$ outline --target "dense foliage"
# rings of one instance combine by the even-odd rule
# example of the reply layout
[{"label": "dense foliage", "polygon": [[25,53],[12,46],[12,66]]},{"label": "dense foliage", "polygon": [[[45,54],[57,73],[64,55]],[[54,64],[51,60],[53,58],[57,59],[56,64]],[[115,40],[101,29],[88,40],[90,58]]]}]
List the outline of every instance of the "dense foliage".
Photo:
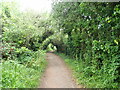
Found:
[{"label": "dense foliage", "polygon": [[2,3],[2,8],[0,8],[2,12],[0,12],[1,14],[2,20],[1,18],[2,26],[2,35],[0,35],[1,36],[2,43],[0,43],[0,51],[2,55],[2,58],[0,58],[0,65],[2,62],[2,81],[1,79],[2,86],[0,86],[0,87],[5,88],[34,88],[38,86],[39,84],[39,80],[44,70],[46,65],[45,56],[45,51],[44,51],[40,49],[42,44],[41,45],[42,41],[47,35],[43,37],[43,34],[45,30],[47,21],[47,17],[48,17],[47,13],[39,14],[29,11],[25,12],[20,12],[16,2],[0,2],[1,5]]},{"label": "dense foliage", "polygon": [[19,63],[22,61],[18,62],[16,58],[16,60],[12,60],[4,61],[2,64],[2,88],[33,88],[38,87],[40,81],[40,77],[42,76],[43,71],[45,67],[46,61],[44,60],[44,56],[43,52],[39,51],[31,54],[33,54],[35,55],[32,55],[31,57],[23,59],[25,61],[25,60],[27,61],[23,64]]},{"label": "dense foliage", "polygon": [[53,18],[55,19],[58,31],[63,33],[63,39],[65,38],[66,40],[63,41],[65,48],[64,46],[64,49],[59,50],[74,59],[67,61],[75,64],[70,64],[72,65],[76,68],[74,69],[77,74],[76,78],[77,78],[79,83],[86,85],[86,87],[107,88],[116,88],[120,87],[120,7],[119,3],[95,3],[67,2],[57,2],[53,3]]},{"label": "dense foliage", "polygon": [[0,12],[2,19],[0,19],[0,22],[2,22],[2,34],[0,35],[0,39],[3,43],[0,43],[0,52],[2,52],[2,58],[0,58],[0,68],[2,62],[2,75],[2,79],[0,83],[3,82],[1,87],[6,88],[10,88],[37,87],[39,78],[44,70],[46,63],[44,59],[45,55],[45,51],[51,51],[58,50],[56,51],[67,55],[69,57],[62,56],[65,60],[71,67],[73,70],[78,83],[82,84],[86,87],[107,88],[116,88],[120,87],[120,24],[120,7],[119,3],[104,3],[96,2],[98,3],[69,2],[54,2],[53,5],[51,14],[45,13],[37,13],[33,11],[21,12],[15,2],[0,2],[3,5],[0,8]]}]

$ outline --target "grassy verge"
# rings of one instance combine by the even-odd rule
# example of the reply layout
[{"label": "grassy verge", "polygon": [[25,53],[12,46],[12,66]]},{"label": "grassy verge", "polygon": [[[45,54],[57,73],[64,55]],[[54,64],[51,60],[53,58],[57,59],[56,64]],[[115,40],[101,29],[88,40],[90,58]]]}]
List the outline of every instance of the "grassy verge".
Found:
[{"label": "grassy verge", "polygon": [[[79,77],[83,76],[80,74],[80,72],[78,72],[80,70],[80,68],[82,68],[83,67],[83,64],[82,63],[78,63],[78,61],[77,60],[73,60],[73,59],[69,58],[69,56],[67,56],[64,54],[63,53],[54,53],[58,55],[65,61],[65,62],[70,68],[73,71],[72,73],[73,73],[73,76],[75,78],[78,85],[81,85],[82,84],[84,86],[84,84],[79,81]],[[81,64],[81,65],[80,64]],[[79,66],[78,66],[79,65]],[[81,67],[80,67],[81,66]]]},{"label": "grassy verge", "polygon": [[11,60],[3,61],[2,64],[2,88],[37,88],[37,87],[39,84],[40,79],[44,71],[45,67],[47,63],[45,59],[45,52],[37,51],[38,52],[34,52],[30,59],[29,61],[28,59],[28,61],[21,64],[19,61],[20,60],[15,59],[17,60]]},{"label": "grassy verge", "polygon": [[[76,80],[77,83],[86,87],[87,88],[118,88],[118,83],[113,82],[112,79],[113,78],[111,74],[107,73],[100,73],[103,71],[99,70],[95,71],[94,67],[87,65],[83,62],[80,60],[76,60],[72,59],[65,55],[61,53],[57,53],[57,55],[59,55],[62,59],[63,57],[63,59],[73,71],[73,75]],[[93,75],[91,76],[90,74],[92,73]]]}]

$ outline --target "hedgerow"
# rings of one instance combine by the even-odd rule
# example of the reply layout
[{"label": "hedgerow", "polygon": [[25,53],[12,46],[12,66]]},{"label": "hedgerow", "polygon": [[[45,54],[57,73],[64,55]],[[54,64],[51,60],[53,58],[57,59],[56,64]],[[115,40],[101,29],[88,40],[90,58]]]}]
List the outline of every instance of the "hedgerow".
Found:
[{"label": "hedgerow", "polygon": [[[2,45],[0,47],[2,54],[1,62],[3,63],[3,77],[2,79],[4,83],[3,87],[7,87],[8,84],[10,88],[11,87],[17,87],[16,81],[11,79],[5,74],[10,74],[11,77],[14,77],[14,73],[12,76],[10,73],[14,72],[16,68],[12,69],[11,65],[12,65],[18,69],[17,72],[20,73],[20,69],[19,68],[26,69],[21,71],[27,73],[29,69],[34,75],[35,71],[37,76],[39,72],[38,69],[40,69],[42,73],[45,63],[44,58],[45,57],[41,58],[45,52],[41,50],[49,51],[51,47],[52,48],[57,50],[57,52],[61,52],[73,59],[67,59],[67,61],[73,69],[75,71],[75,75],[79,84],[83,84],[87,87],[96,88],[120,88],[120,24],[120,7],[119,2],[85,2],[61,2],[57,1],[53,3],[51,14],[44,13],[40,14],[29,11],[25,12],[20,12],[19,8],[15,2],[2,2],[2,8],[0,8],[0,14],[2,10],[2,12],[0,21],[2,22],[2,34],[0,37],[2,41]],[[17,79],[21,86],[19,87],[33,87],[37,84],[31,82],[28,78],[26,80],[23,85],[24,73],[21,77],[22,82],[20,82],[20,79]],[[30,83],[28,86],[25,82],[30,82]],[[11,85],[7,82],[14,82]],[[11,71],[7,70],[7,68],[11,68]],[[28,76],[31,74],[29,71]],[[44,53],[39,53],[42,51]],[[7,67],[7,64],[11,64],[9,65]],[[8,78],[8,81],[6,79],[4,78]],[[19,78],[19,75],[17,74]]]},{"label": "hedgerow", "polygon": [[[2,3],[2,8],[0,8],[2,11],[1,18],[2,16],[1,22],[2,20],[2,34],[0,38],[1,38],[2,43],[0,43],[0,49],[1,55],[0,62],[2,70],[1,71],[1,77],[2,77],[0,81],[1,85],[0,87],[3,88],[37,88],[40,83],[40,79],[44,71],[46,64],[45,55],[45,51],[44,51],[40,49],[41,43],[38,43],[42,41],[42,33],[44,33],[44,27],[42,27],[42,25],[38,27],[39,23],[42,22],[46,22],[46,20],[43,20],[43,19],[39,21],[40,17],[36,18],[36,15],[40,16],[37,14],[30,13],[30,11],[26,12],[20,12],[19,7],[18,9],[17,3],[13,2],[0,2],[1,5]],[[37,21],[38,21],[36,24],[34,23]]]},{"label": "hedgerow", "polygon": [[63,41],[65,47],[59,51],[67,55],[72,58],[74,58],[72,60],[68,60],[69,63],[74,63],[70,65],[74,67],[74,69],[77,74],[78,83],[80,84],[81,83],[86,85],[86,87],[97,88],[119,88],[120,86],[120,24],[120,17],[119,19],[120,13],[120,7],[119,2],[110,2],[112,3],[104,2],[83,2],[55,2],[53,7],[53,17],[55,20],[58,27],[57,26],[58,31],[63,32],[62,39],[64,39],[66,35],[68,36],[66,41]]}]

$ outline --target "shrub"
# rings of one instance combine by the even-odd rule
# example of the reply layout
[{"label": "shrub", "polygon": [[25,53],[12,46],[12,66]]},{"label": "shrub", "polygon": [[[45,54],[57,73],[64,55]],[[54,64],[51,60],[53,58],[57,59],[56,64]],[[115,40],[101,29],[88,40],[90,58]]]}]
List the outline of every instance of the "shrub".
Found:
[{"label": "shrub", "polygon": [[2,54],[2,59],[6,60],[9,59],[14,59],[16,57],[15,50],[16,49],[14,45],[14,43],[2,43],[2,45],[0,45],[0,52],[2,52],[1,56]]},{"label": "shrub", "polygon": [[34,55],[34,56],[38,56],[31,59],[31,60],[24,65],[22,64],[18,64],[20,63],[16,60],[12,60],[4,61],[2,63],[2,88],[33,88],[37,87],[39,83],[39,79],[40,79],[43,72],[45,68],[46,64],[46,62],[44,58],[45,54],[43,52],[37,51],[39,52],[35,52]]}]

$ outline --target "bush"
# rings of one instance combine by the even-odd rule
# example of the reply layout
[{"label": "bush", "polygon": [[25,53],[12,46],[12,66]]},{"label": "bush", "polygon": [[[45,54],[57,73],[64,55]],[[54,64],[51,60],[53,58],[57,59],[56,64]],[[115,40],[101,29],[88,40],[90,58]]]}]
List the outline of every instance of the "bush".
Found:
[{"label": "bush", "polygon": [[0,52],[2,52],[1,56],[2,54],[2,59],[6,60],[9,59],[14,59],[16,57],[15,50],[16,49],[14,43],[2,43],[2,45],[0,45]]},{"label": "bush", "polygon": [[37,71],[33,69],[29,68],[27,68],[23,65],[16,63],[18,62],[12,61],[5,61],[4,63],[3,61],[2,68],[2,88],[21,88],[34,87],[36,86],[36,82],[39,77],[39,75]]},{"label": "bush", "polygon": [[[116,70],[117,66],[115,64],[117,63],[111,62],[110,61],[108,65],[107,63],[109,62],[103,62],[106,63],[100,70],[96,70],[95,66],[89,66],[82,61],[81,60],[77,60],[71,59],[63,54],[57,54],[60,55],[71,68],[73,71],[73,76],[75,77],[78,84],[81,84],[88,88],[94,88],[92,87],[97,88],[118,88],[119,86],[119,82],[118,84],[116,80],[116,82],[114,81],[118,78],[117,74],[118,72]],[[116,76],[115,74],[116,72]]]},{"label": "bush", "polygon": [[19,61],[22,63],[26,62],[30,60],[31,60],[33,52],[27,48],[26,47],[22,47],[20,48],[16,48],[15,52]]},{"label": "bush", "polygon": [[34,56],[38,56],[31,59],[33,60],[31,60],[27,63],[25,65],[21,64],[18,64],[20,63],[16,60],[10,60],[2,62],[2,88],[34,88],[38,86],[39,82],[39,80],[41,77],[46,65],[46,62],[44,58],[45,54],[44,55],[42,51],[41,54],[39,50],[38,52],[36,52],[35,51]]},{"label": "bush", "polygon": [[10,2],[2,1],[4,2],[0,2],[0,4],[3,6],[0,8],[0,12],[2,11],[1,17],[3,18],[0,20],[2,23],[2,35],[0,35],[0,38],[2,42],[0,46],[0,52],[2,52],[2,59],[0,56],[0,65],[2,61],[2,88],[28,88],[37,87],[39,78],[44,70],[44,69],[46,65],[45,56],[45,52],[40,50],[39,49],[42,42],[42,33],[47,29],[43,27],[43,22],[46,22],[44,26],[46,26],[47,19],[46,21],[46,19],[43,21],[44,17],[40,13],[40,19],[38,13],[24,12],[20,12],[17,5],[18,5],[17,2],[14,1]]}]

